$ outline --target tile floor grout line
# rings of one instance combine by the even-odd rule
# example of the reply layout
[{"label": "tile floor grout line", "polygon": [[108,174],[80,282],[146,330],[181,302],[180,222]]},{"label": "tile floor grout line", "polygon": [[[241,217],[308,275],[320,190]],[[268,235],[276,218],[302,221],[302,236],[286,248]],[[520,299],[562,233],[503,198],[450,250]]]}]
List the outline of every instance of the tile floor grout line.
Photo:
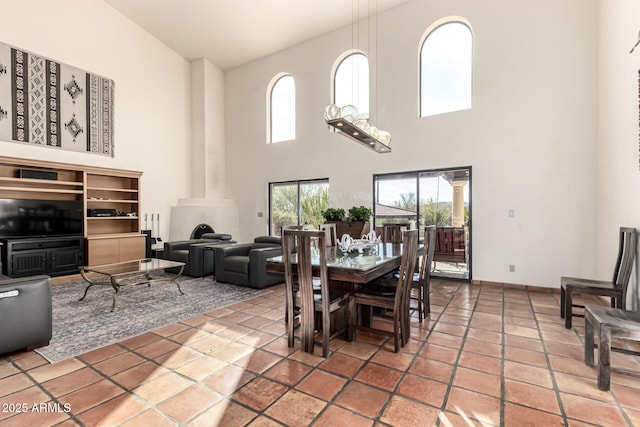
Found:
[{"label": "tile floor grout line", "polygon": [[[461,357],[464,346],[465,346],[470,326],[478,301],[478,296],[476,298],[473,309],[465,330],[456,359],[453,365],[452,370],[442,402],[436,423],[436,427],[440,426],[442,422],[441,416],[446,413],[446,408],[453,385],[458,366],[459,361]],[[460,283],[443,310],[441,316],[454,299],[460,290]],[[435,323],[431,331],[436,327]],[[482,288],[483,284],[480,284],[480,288]],[[480,296],[480,290],[477,295]],[[441,315],[438,320],[438,322],[440,321]]]},{"label": "tile floor grout line", "polygon": [[543,353],[546,361],[546,369],[549,371],[552,383],[552,387],[556,398],[562,419],[565,425],[569,425],[569,420],[565,410],[564,405],[561,398],[560,391],[557,381],[555,377],[555,373],[550,361],[549,354],[550,354],[547,348],[546,341],[543,336],[542,332],[535,307],[531,301],[531,296],[528,292],[528,299],[534,315],[534,319],[536,324],[536,329],[539,335],[541,344],[543,349]]}]

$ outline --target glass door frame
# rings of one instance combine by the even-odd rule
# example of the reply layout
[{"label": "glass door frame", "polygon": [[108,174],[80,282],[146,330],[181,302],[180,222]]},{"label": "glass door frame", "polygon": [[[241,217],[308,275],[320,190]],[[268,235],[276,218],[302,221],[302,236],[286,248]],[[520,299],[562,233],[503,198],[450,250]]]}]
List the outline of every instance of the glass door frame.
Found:
[{"label": "glass door frame", "polygon": [[378,202],[376,195],[376,180],[387,177],[398,177],[415,178],[416,182],[416,209],[415,216],[418,227],[420,227],[419,221],[420,215],[420,187],[419,182],[421,174],[434,174],[465,170],[468,172],[469,199],[468,200],[468,220],[466,224],[468,231],[468,242],[467,247],[468,251],[467,258],[467,277],[454,279],[446,276],[439,276],[435,273],[432,277],[440,279],[451,279],[461,281],[471,282],[472,280],[472,194],[472,166],[463,166],[459,167],[454,167],[430,169],[373,174],[372,179],[372,187],[374,220],[373,227],[375,227],[376,213],[376,206]]},{"label": "glass door frame", "polygon": [[268,225],[268,232],[270,236],[276,236],[275,232],[272,228],[273,221],[272,214],[272,192],[274,186],[287,185],[296,186],[297,192],[297,217],[298,225],[301,225],[302,211],[300,200],[300,189],[301,185],[316,183],[325,183],[329,185],[329,178],[318,178],[314,179],[295,180],[271,182],[268,183],[268,213],[267,217]]}]

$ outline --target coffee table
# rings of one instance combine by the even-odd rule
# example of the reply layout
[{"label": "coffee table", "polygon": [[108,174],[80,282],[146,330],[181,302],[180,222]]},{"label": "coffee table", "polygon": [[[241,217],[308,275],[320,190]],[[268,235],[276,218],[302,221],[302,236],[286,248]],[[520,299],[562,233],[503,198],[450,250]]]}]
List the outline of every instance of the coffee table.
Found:
[{"label": "coffee table", "polygon": [[[78,301],[83,301],[90,287],[97,285],[105,285],[112,286],[114,290],[111,312],[115,310],[117,294],[121,288],[125,286],[146,284],[149,286],[156,283],[167,282],[171,282],[175,283],[181,295],[184,295],[176,279],[182,274],[185,263],[153,258],[142,259],[111,264],[91,266],[85,266],[80,268],[80,273],[83,279],[89,284],[85,290],[83,297]],[[151,278],[150,272],[164,270],[168,268],[180,268],[178,274],[171,278]],[[89,277],[86,273],[94,273],[99,275],[95,277]]]}]

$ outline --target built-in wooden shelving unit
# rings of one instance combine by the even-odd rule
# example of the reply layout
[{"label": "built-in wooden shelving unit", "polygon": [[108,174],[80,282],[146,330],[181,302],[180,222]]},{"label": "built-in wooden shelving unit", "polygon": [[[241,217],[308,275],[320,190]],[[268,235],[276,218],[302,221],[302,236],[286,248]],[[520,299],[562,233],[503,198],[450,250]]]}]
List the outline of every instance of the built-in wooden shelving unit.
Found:
[{"label": "built-in wooden shelving unit", "polygon": [[[140,198],[139,187],[141,172],[42,161],[7,157],[0,157],[0,198],[55,200],[83,200],[84,215],[85,261],[86,265],[95,265],[144,258],[145,254],[145,236],[140,233]],[[57,180],[20,178],[20,171],[24,169],[57,173]],[[117,216],[91,216],[90,212],[97,209],[115,211]]]}]

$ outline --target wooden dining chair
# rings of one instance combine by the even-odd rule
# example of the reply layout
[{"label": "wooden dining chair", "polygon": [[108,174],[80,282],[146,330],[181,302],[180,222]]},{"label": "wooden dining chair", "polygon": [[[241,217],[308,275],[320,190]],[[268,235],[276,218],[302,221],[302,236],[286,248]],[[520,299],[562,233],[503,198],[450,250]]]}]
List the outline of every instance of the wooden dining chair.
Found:
[{"label": "wooden dining chair", "polygon": [[325,238],[326,246],[330,247],[331,246],[337,246],[337,237],[336,224],[331,223],[329,224],[319,224],[319,230],[325,232]]},{"label": "wooden dining chair", "polygon": [[415,298],[412,294],[410,300],[415,300],[417,304],[416,308],[418,312],[419,323],[430,316],[430,281],[435,248],[436,226],[425,226],[423,253],[418,274],[414,273],[412,284],[412,290],[417,290]]},{"label": "wooden dining chair", "polygon": [[[399,273],[395,287],[390,287],[384,283],[367,286],[354,293],[351,314],[352,331],[362,330],[375,332],[393,336],[394,342],[394,351],[398,353],[400,345],[404,346],[408,342],[410,334],[409,305],[409,299],[417,257],[418,238],[419,230],[409,230],[403,232],[402,247],[402,255]],[[357,319],[361,306],[366,306],[370,309],[376,307],[392,312],[393,332],[377,329],[362,325]]]},{"label": "wooden dining chair", "polygon": [[[329,353],[330,339],[340,333],[345,333],[347,340],[352,340],[350,325],[350,305],[353,301],[351,295],[345,291],[332,290],[329,286],[324,231],[283,230],[283,258],[284,262],[287,312],[287,325],[288,347],[293,348],[295,339],[294,335],[296,324],[300,327],[301,350],[312,354],[314,353],[316,330],[322,331],[322,355],[326,358]],[[331,333],[331,323],[332,313],[343,310],[344,317],[343,328],[334,328],[335,332]],[[315,239],[319,255],[318,272],[314,277],[312,263],[312,247]],[[319,292],[316,288],[319,283]]]},{"label": "wooden dining chair", "polygon": [[581,314],[573,313],[573,307],[580,307],[584,309],[584,305],[573,304],[573,296],[577,294],[586,294],[611,298],[611,307],[626,309],[627,289],[637,251],[637,233],[635,228],[621,227],[619,233],[619,247],[612,280],[608,281],[569,277],[561,277],[561,291],[560,314],[565,320],[565,328],[572,328],[572,316],[585,317]]}]

